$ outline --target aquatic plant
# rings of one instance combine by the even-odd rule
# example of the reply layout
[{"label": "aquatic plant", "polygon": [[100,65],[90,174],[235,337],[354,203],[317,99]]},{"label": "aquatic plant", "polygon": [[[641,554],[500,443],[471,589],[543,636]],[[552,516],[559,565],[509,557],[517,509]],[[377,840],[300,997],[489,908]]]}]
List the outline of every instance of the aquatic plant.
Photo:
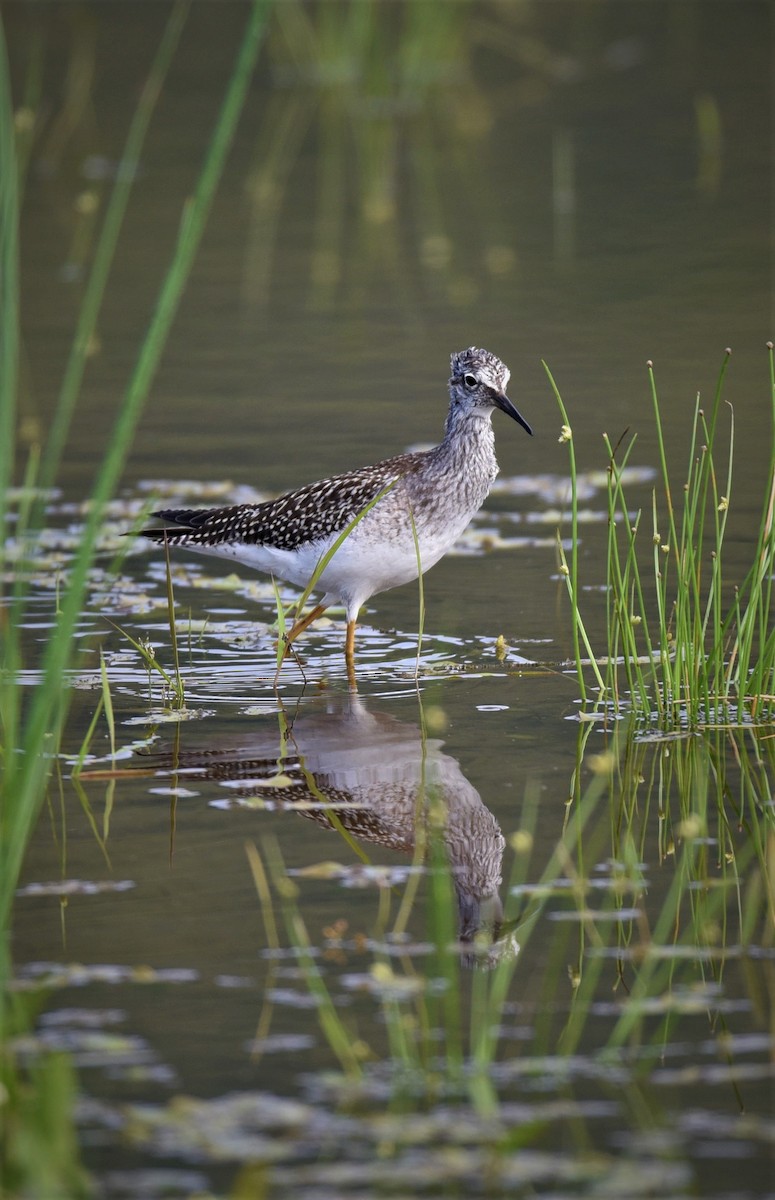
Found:
[{"label": "aquatic plant", "polygon": [[[716,731],[700,737],[634,739],[634,720],[618,723],[601,748],[596,724],[581,722],[564,821],[544,862],[537,862],[538,789],[529,787],[508,841],[514,854],[505,915],[496,928],[483,928],[470,948],[458,940],[453,875],[443,844],[444,804],[435,804],[431,787],[417,810],[417,841],[412,871],[404,885],[372,869],[379,896],[367,944],[372,967],[344,979],[371,999],[381,1018],[369,1033],[337,1001],[337,981],[325,965],[326,956],[346,951],[340,932],[325,929],[322,947],[302,913],[305,880],[348,876],[347,868],[327,861],[288,875],[275,841],[248,849],[270,948],[278,953],[280,918],[316,1008],[321,1029],[342,1073],[325,1076],[327,1093],[349,1113],[387,1105],[396,1120],[387,1154],[398,1158],[414,1141],[413,1120],[442,1104],[448,1120],[484,1122],[494,1179],[516,1145],[535,1146],[547,1132],[540,1119],[516,1129],[507,1097],[511,1085],[536,1081],[542,1095],[551,1081],[569,1100],[579,1079],[614,1085],[630,1106],[633,1131],[656,1127],[660,1119],[647,1090],[686,1043],[685,1026],[696,1026],[726,1063],[733,1108],[743,1102],[736,1089],[735,1034],[725,978],[752,952],[746,983],[766,1015],[769,970],[766,962],[755,965],[756,947],[767,944],[775,910],[775,898],[766,855],[772,820],[768,796],[775,761],[745,751],[745,734]],[[508,1013],[520,1012],[524,1033],[516,1044],[508,1035]],[[550,954],[538,954],[532,942],[547,935],[547,920],[553,936]],[[267,1038],[271,1017],[265,1003],[261,1016],[262,1039]],[[577,1132],[586,1146],[583,1110],[577,1111]],[[410,895],[412,935],[407,935],[406,895]],[[384,1046],[373,1039],[379,1028],[386,1030]],[[691,1071],[705,1069],[690,1056]]]},{"label": "aquatic plant", "polygon": [[[3,1155],[2,1183],[15,1194],[82,1195],[87,1187],[76,1161],[71,1125],[72,1074],[66,1059],[41,1060],[32,1072],[19,1072],[13,1053],[14,1014],[19,1011],[7,992],[10,976],[9,919],[23,860],[57,755],[68,709],[69,691],[61,685],[64,672],[73,664],[79,641],[74,637],[84,604],[88,578],[106,505],[117,485],[195,257],[252,75],[266,23],[268,2],[259,0],[252,5],[226,94],[193,195],[183,204],[177,241],[90,497],[87,517],[42,657],[38,687],[26,695],[18,678],[28,654],[21,631],[29,594],[25,565],[43,518],[43,499],[54,480],[76,406],[85,363],[146,132],[188,12],[188,3],[178,2],[171,11],[130,126],[112,196],[106,212],[48,440],[29,454],[13,533],[22,555],[9,560],[6,545],[9,508],[20,449],[17,437],[17,403],[20,336],[19,237],[20,182],[24,176],[16,149],[17,132],[3,25],[0,21],[0,522],[5,533],[0,548],[0,639],[1,645],[0,706],[3,740],[0,798],[0,1076],[5,1122],[17,1144],[13,1155]],[[101,698],[112,730],[109,687]]]},{"label": "aquatic plant", "polygon": [[560,568],[570,596],[575,661],[582,699],[588,696],[587,674],[593,672],[599,700],[632,709],[643,719],[666,729],[770,721],[775,703],[775,630],[772,623],[773,575],[775,571],[775,372],[772,343],[768,343],[769,362],[770,458],[757,535],[747,571],[734,579],[725,564],[726,534],[732,494],[735,443],[734,412],[729,405],[729,438],[725,461],[717,463],[723,384],[731,351],[726,352],[709,413],[696,398],[688,442],[688,460],[681,486],[677,487],[667,453],[653,364],[648,362],[648,376],[658,445],[660,484],[652,493],[650,515],[631,505],[625,492],[624,475],[635,441],[634,436],[622,447],[604,434],[608,461],[608,530],[606,568],[606,643],[602,652],[595,653],[582,614],[577,532],[576,458],[570,419],[555,381],[544,363],[563,421],[560,439],[569,450],[572,535],[570,560],[559,541]]},{"label": "aquatic plant", "polygon": [[[71,567],[56,626],[46,646],[41,669],[43,679],[24,713],[17,678],[23,655],[17,629],[19,612],[25,603],[24,584],[17,584],[8,604],[17,619],[7,619],[3,627],[4,668],[0,703],[7,747],[18,747],[23,753],[5,755],[3,795],[4,838],[0,876],[0,915],[6,921],[25,847],[38,810],[66,711],[66,696],[61,687],[62,674],[74,654],[73,632],[83,607],[88,570],[92,561],[105,505],[114,492],[196,254],[252,74],[265,25],[268,5],[262,2],[252,8],[227,92],[193,196],[184,205],[178,237],[146,336],[142,342],[92,494],[78,552]],[[104,288],[104,276],[116,242],[125,205],[125,179],[133,177],[128,165],[136,161],[151,110],[160,90],[176,44],[186,5],[179,5],[172,11],[165,36],[160,44],[138,112],[129,133],[115,188],[121,198],[109,207],[95,259],[95,286],[87,289],[87,298],[58,407],[54,438],[44,453],[45,479],[52,480],[73,411],[75,382],[80,380],[84,352],[83,341],[96,316]],[[0,240],[8,269],[2,272],[3,284],[9,291],[2,306],[3,388],[0,406],[8,435],[0,460],[0,496],[7,497],[13,480],[18,342],[18,285],[14,265],[18,260],[18,214],[12,104],[4,70],[5,87],[0,90],[0,133],[4,161]],[[34,518],[33,506],[22,507],[16,530],[18,539],[29,538],[33,531],[23,517]],[[38,483],[34,459],[26,480],[30,488]]]}]

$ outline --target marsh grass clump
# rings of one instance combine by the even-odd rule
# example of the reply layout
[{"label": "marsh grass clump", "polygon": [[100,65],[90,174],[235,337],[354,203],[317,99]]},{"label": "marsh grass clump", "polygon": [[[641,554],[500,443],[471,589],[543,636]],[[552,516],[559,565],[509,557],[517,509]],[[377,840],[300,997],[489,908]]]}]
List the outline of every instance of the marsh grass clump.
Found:
[{"label": "marsh grass clump", "polygon": [[731,351],[726,351],[709,413],[696,399],[689,435],[687,462],[681,486],[675,488],[667,453],[662,416],[652,362],[647,363],[659,455],[659,483],[653,492],[648,513],[629,504],[623,476],[636,439],[614,445],[606,434],[608,529],[606,564],[606,645],[599,654],[594,651],[580,610],[577,534],[576,460],[569,418],[555,381],[544,364],[562,415],[563,427],[560,441],[568,446],[571,478],[572,547],[569,559],[560,545],[560,569],[566,581],[572,607],[574,653],[582,699],[587,700],[587,675],[592,669],[600,700],[632,708],[639,717],[664,729],[693,728],[721,724],[757,724],[770,721],[775,703],[775,631],[772,627],[773,573],[775,569],[775,372],[772,343],[768,343],[771,426],[768,480],[750,563],[742,577],[725,572],[726,535],[732,495],[735,442],[734,411],[727,404],[729,437],[726,452],[719,451],[723,384]]}]

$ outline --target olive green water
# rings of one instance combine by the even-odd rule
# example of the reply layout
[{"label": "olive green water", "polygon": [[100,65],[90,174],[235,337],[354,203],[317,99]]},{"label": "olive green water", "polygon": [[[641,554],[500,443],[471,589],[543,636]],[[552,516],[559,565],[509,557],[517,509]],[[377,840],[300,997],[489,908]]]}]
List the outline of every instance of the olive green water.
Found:
[{"label": "olive green water", "polygon": [[[284,931],[280,955],[270,947],[244,845],[274,836],[299,888],[298,903],[338,1010],[378,1063],[387,1051],[386,1027],[373,991],[371,940],[385,943],[385,897],[351,845],[305,807],[297,758],[325,793],[370,815],[341,818],[371,863],[390,867],[394,919],[413,852],[412,802],[426,773],[451,812],[448,851],[460,882],[460,922],[485,923],[499,901],[515,917],[527,893],[508,884],[524,850],[525,796],[539,798],[528,885],[539,880],[562,833],[579,750],[578,683],[562,665],[571,651],[568,603],[557,577],[554,531],[567,499],[567,454],[541,358],[549,363],[569,409],[581,470],[605,469],[602,436],[636,432],[637,502],[646,506],[657,457],[644,362],[655,361],[669,446],[681,477],[696,390],[710,398],[725,346],[734,348],[725,396],[735,407],[736,464],[730,562],[750,548],[769,463],[765,342],[773,334],[771,238],[772,9],[767,3],[294,4],[278,4],[207,234],[137,437],[104,548],[104,568],[149,493],[204,504],[274,492],[438,438],[444,421],[449,352],[474,343],[495,350],[511,367],[510,394],[535,430],[533,439],[495,414],[501,480],[469,540],[425,577],[425,635],[416,684],[418,593],[413,586],[373,598],[359,634],[359,698],[347,697],[339,617],[311,632],[300,647],[308,686],[289,663],[280,691],[293,732],[290,762],[282,770],[273,662],[271,590],[248,572],[225,588],[217,563],[180,559],[174,566],[182,656],[190,721],[166,722],[159,686],[108,618],[170,660],[160,556],[133,545],[115,583],[95,580],[65,750],[76,753],[100,693],[97,645],[106,653],[122,767],[146,769],[121,778],[55,786],[30,853],[15,916],[14,953],[21,979],[53,983],[39,1031],[45,1043],[72,1050],[85,1100],[79,1117],[85,1159],[106,1196],[228,1194],[245,1163],[281,1161],[246,1195],[501,1194],[769,1196],[772,1185],[772,941],[762,896],[745,873],[703,928],[727,953],[681,966],[654,999],[652,1033],[662,1048],[644,1069],[605,1069],[598,1059],[637,975],[635,946],[646,945],[673,883],[686,815],[704,812],[693,893],[712,894],[746,828],[735,756],[730,757],[728,826],[715,810],[716,773],[707,760],[689,791],[662,781],[668,749],[641,745],[637,770],[616,775],[516,968],[504,1010],[496,1087],[503,1102],[509,1169],[500,1179],[477,1143],[417,1133],[417,1146],[382,1125],[391,1092],[376,1069],[362,1125],[347,1126],[322,1074],[335,1064]],[[142,82],[168,12],[166,4],[10,5],[3,9],[19,105],[32,70],[41,81],[23,208],[24,427],[31,440],[50,423],[102,207]],[[55,618],[55,591],[114,416],[236,53],[247,10],[240,4],[194,4],[146,144],[61,477],[28,633],[31,661]],[[240,1094],[280,1096],[310,1105],[286,1119],[202,1116],[205,1135],[183,1116],[162,1145],[131,1106]],[[590,479],[581,546],[591,629],[601,633],[605,495]],[[646,883],[624,893],[625,914],[599,937],[578,914],[599,894],[616,895],[617,852]],[[576,1054],[563,1057],[560,1033],[573,1006],[573,973],[605,960]],[[422,888],[407,931],[423,971],[427,900]],[[593,733],[580,776],[594,783],[606,737]],[[107,725],[99,724],[91,769],[109,768]],[[668,993],[689,1013],[660,1031]],[[444,1091],[426,1112],[454,1130]],[[274,1008],[259,1054],[253,1042],[268,1000]],[[475,972],[463,971],[463,1008],[468,1011]],[[626,801],[632,844],[622,835],[621,802]],[[574,871],[594,882],[571,895]]]}]

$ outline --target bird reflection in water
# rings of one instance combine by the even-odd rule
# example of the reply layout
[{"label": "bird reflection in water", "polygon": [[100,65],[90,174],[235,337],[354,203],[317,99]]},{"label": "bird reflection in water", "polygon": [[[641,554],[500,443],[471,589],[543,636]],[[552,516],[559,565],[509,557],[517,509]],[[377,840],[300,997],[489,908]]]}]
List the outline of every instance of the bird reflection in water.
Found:
[{"label": "bird reflection in water", "polygon": [[326,698],[326,709],[300,710],[293,720],[274,718],[237,736],[223,737],[210,746],[150,753],[156,767],[182,773],[189,779],[245,783],[237,795],[247,798],[257,796],[282,810],[295,812],[327,829],[343,829],[354,838],[413,856],[419,829],[424,838],[432,810],[434,827],[440,824],[456,898],[461,959],[465,966],[491,967],[519,951],[510,922],[505,926],[499,890],[505,841],[496,819],[451,756],[442,752],[442,741],[423,737],[419,728],[387,714],[370,712],[358,693]]}]

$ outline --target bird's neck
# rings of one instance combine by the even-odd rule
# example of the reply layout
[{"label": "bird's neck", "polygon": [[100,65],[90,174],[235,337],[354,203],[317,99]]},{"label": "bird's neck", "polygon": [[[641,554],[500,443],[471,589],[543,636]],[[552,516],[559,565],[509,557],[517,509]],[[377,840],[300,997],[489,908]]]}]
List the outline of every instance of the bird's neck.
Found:
[{"label": "bird's neck", "polygon": [[498,472],[498,466],[494,450],[494,437],[489,412],[462,412],[452,404],[447,418],[444,438],[432,453],[435,459],[436,470],[441,474],[454,477],[456,490],[465,492],[472,511],[480,506]]},{"label": "bird's neck", "polygon": [[438,447],[441,457],[490,460],[497,471],[494,450],[494,437],[491,421],[492,410],[462,412],[453,402],[450,406],[445,425],[445,437]]}]

